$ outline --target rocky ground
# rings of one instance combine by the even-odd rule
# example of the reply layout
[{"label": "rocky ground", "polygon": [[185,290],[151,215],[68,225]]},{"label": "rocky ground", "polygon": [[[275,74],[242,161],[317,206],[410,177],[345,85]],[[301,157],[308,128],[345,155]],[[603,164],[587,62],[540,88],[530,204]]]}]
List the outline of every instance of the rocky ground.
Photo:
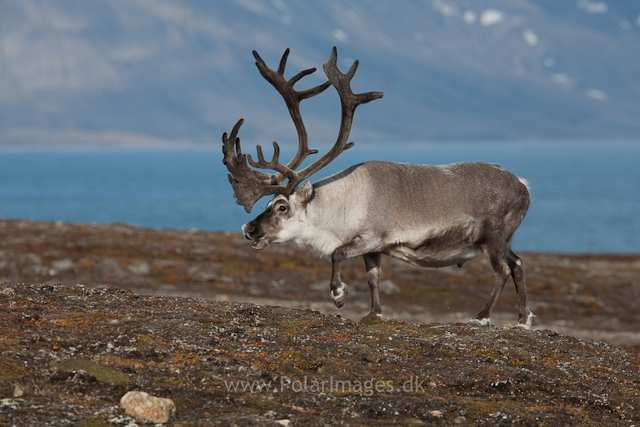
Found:
[{"label": "rocky ground", "polygon": [[177,409],[172,425],[372,425],[640,425],[640,255],[566,255],[522,253],[532,310],[539,316],[532,332],[508,327],[517,319],[515,291],[506,288],[492,319],[498,327],[482,328],[461,324],[482,308],[491,290],[492,272],[484,258],[469,262],[461,268],[419,269],[385,258],[381,292],[385,321],[361,320],[369,310],[369,297],[362,260],[346,262],[342,275],[350,290],[345,308],[337,310],[328,296],[329,262],[287,245],[257,252],[239,234],[196,231],[150,230],[128,225],[86,225],[0,220],[0,288],[0,425],[72,425],[93,426],[145,424],[126,415],[117,405],[127,391],[140,390],[175,401]]}]

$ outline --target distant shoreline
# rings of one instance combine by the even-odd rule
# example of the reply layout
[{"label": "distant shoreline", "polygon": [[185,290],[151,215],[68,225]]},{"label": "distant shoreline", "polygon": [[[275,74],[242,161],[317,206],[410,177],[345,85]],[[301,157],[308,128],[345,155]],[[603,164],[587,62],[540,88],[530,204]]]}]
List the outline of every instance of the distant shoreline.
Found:
[{"label": "distant shoreline", "polygon": [[[137,228],[141,230],[150,230],[160,232],[166,231],[183,232],[196,232],[215,233],[230,234],[238,236],[242,236],[241,232],[237,231],[214,229],[206,229],[195,227],[186,228],[164,227],[148,227],[129,222],[101,222],[95,221],[81,222],[61,220],[44,220],[24,218],[12,218],[0,217],[0,223],[4,221],[11,222],[29,222],[47,224],[58,226],[68,225],[83,226],[108,227],[130,227]],[[516,252],[520,253],[543,254],[549,255],[579,257],[616,257],[631,258],[640,257],[640,252],[618,252],[594,251],[574,252],[552,251],[540,251],[523,249]]]}]

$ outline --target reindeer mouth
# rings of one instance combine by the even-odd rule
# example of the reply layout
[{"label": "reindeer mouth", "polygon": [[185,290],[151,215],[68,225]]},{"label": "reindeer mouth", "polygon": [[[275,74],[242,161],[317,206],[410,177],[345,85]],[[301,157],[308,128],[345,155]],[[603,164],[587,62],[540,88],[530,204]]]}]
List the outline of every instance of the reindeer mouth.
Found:
[{"label": "reindeer mouth", "polygon": [[[256,228],[251,222],[242,226],[242,230],[245,238],[252,241],[251,245],[253,249],[261,250],[269,246],[269,242],[263,232],[255,233]],[[253,236],[252,234],[258,234]]]},{"label": "reindeer mouth", "polygon": [[255,250],[260,250],[264,249],[269,246],[269,243],[266,238],[259,238],[254,240],[251,244],[252,248],[257,249]]}]

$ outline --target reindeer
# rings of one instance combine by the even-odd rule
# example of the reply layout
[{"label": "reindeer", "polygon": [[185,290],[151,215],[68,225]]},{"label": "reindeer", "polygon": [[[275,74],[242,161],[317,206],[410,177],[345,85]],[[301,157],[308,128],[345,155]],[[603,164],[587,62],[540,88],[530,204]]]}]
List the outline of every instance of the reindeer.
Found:
[{"label": "reindeer", "polygon": [[[226,133],[222,136],[224,160],[237,201],[249,214],[256,200],[268,195],[274,195],[263,213],[241,228],[254,249],[261,250],[271,245],[290,242],[312,250],[324,257],[331,256],[332,268],[330,291],[335,304],[339,309],[344,305],[348,286],[341,281],[340,266],[344,260],[360,256],[364,259],[371,298],[370,316],[382,316],[378,287],[381,271],[381,254],[387,255],[421,267],[460,266],[484,252],[488,257],[495,275],[494,286],[486,306],[469,322],[485,326],[491,325],[490,315],[509,277],[513,277],[518,297],[519,327],[530,329],[535,317],[529,308],[522,261],[511,249],[510,240],[526,214],[530,201],[527,183],[499,166],[482,162],[469,162],[432,166],[371,161],[355,165],[315,183],[301,183],[355,144],[347,143],[356,106],[381,98],[382,92],[353,93],[350,84],[358,66],[357,59],[345,75],[337,68],[337,49],[333,47],[329,60],[322,66],[329,81],[300,92],[293,87],[301,78],[315,72],[315,68],[307,69],[286,80],[284,74],[289,48],[285,51],[276,71],[269,69],[257,52],[253,52],[259,72],[283,97],[298,133],[298,150],[286,166],[279,162],[280,147],[273,141],[274,154],[270,161],[266,160],[260,145],[256,146],[258,161],[242,153],[237,135],[244,119],[239,119],[228,138]],[[309,155],[319,152],[308,147],[308,137],[300,112],[300,102],[321,93],[332,85],[336,89],[341,100],[342,118],[336,142],[328,152],[301,170],[295,171]],[[276,173],[267,173],[256,169],[269,169]]]}]

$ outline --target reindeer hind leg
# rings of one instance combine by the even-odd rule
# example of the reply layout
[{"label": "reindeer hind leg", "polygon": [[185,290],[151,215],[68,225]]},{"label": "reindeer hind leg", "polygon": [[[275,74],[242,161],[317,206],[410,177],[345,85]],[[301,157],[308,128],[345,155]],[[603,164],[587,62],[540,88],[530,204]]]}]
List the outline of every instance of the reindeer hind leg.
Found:
[{"label": "reindeer hind leg", "polygon": [[491,265],[494,271],[494,286],[489,298],[485,306],[475,317],[470,320],[470,323],[485,326],[490,326],[491,324],[490,318],[491,312],[495,306],[505,286],[508,279],[511,274],[504,249],[497,251],[488,248],[485,251],[490,259]]},{"label": "reindeer hind leg", "polygon": [[507,260],[514,283],[518,298],[518,302],[519,318],[517,326],[525,329],[530,330],[536,316],[530,311],[528,304],[528,299],[525,281],[523,262],[509,247],[507,250]]},{"label": "reindeer hind leg", "polygon": [[363,255],[366,268],[368,285],[370,290],[372,307],[369,315],[382,317],[382,311],[380,303],[379,288],[381,269],[381,253],[371,253]]}]

